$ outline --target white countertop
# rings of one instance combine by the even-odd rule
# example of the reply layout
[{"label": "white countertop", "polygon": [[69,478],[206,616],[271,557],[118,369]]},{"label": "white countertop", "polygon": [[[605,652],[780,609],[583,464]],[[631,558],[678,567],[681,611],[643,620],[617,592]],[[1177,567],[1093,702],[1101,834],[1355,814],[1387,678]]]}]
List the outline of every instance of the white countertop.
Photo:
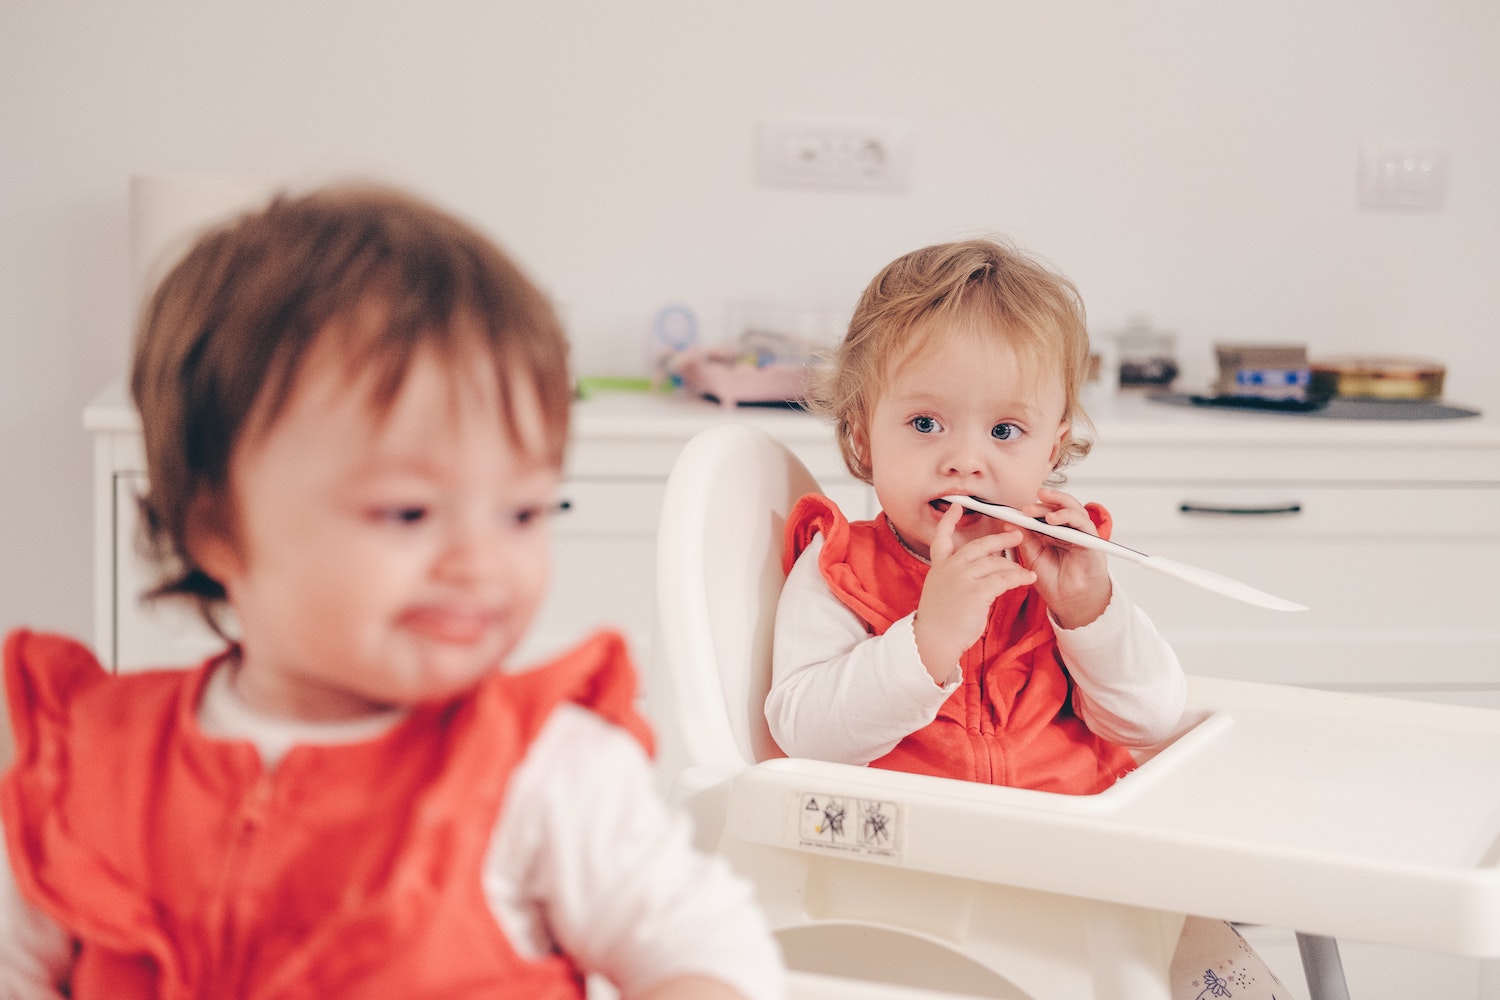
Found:
[{"label": "white countertop", "polygon": [[[1125,391],[1091,414],[1100,441],[1127,443],[1241,443],[1306,445],[1315,441],[1333,444],[1441,442],[1445,444],[1500,445],[1500,421],[1491,415],[1442,420],[1343,420],[1277,412],[1247,412],[1213,408],[1173,406],[1151,401],[1143,394]],[[577,403],[574,418],[579,432],[602,438],[682,435],[685,424],[695,428],[718,422],[751,423],[793,438],[818,438],[828,433],[827,424],[801,411],[759,407],[724,408],[689,396],[636,393],[603,393]]]},{"label": "white countertop", "polygon": [[[1493,414],[1454,419],[1424,420],[1345,420],[1276,412],[1251,412],[1167,405],[1149,400],[1143,394],[1127,391],[1091,409],[1098,444],[1183,445],[1412,447],[1431,446],[1500,449],[1500,420]],[[712,423],[733,422],[759,426],[788,443],[826,441],[830,432],[827,423],[799,410],[749,406],[726,408],[688,395],[606,391],[578,401],[573,411],[574,436],[600,440],[683,439]],[[103,389],[85,411],[84,427],[91,431],[137,432],[140,424],[120,379]]]}]

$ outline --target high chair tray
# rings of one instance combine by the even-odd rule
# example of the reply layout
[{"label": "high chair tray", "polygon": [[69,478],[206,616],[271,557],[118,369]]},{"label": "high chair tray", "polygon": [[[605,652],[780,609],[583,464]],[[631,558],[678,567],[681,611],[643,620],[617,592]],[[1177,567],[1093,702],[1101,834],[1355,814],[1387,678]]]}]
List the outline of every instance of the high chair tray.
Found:
[{"label": "high chair tray", "polygon": [[1197,677],[1190,679],[1193,728],[1102,795],[1076,797],[803,760],[768,760],[737,775],[726,832],[744,840],[862,857],[871,861],[1185,913],[1209,913],[1311,933],[1481,957],[1500,957],[1500,711]]}]

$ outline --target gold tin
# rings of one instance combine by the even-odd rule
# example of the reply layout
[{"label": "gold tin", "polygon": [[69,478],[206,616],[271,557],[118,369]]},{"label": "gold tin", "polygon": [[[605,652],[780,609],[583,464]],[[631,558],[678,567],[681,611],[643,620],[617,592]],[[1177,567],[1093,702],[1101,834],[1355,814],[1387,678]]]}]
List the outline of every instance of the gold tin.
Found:
[{"label": "gold tin", "polygon": [[1310,363],[1312,392],[1317,395],[1351,398],[1401,400],[1435,400],[1442,396],[1446,367],[1431,359],[1396,356],[1364,356],[1348,355],[1315,360]]}]

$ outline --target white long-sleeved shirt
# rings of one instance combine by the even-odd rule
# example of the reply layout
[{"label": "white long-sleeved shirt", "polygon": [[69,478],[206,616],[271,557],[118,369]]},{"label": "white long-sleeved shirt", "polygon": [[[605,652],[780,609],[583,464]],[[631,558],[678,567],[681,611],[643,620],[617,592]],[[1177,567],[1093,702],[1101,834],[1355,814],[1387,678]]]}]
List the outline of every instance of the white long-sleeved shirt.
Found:
[{"label": "white long-sleeved shirt", "polygon": [[[754,901],[752,888],[721,861],[692,850],[688,819],[669,812],[655,791],[649,759],[634,738],[583,708],[563,704],[549,718],[511,780],[486,856],[482,879],[485,898],[512,946],[524,957],[539,957],[555,947],[571,956],[581,969],[607,978],[626,999],[672,976],[696,974],[724,981],[750,1000],[771,1000],[782,995],[784,973],[779,951]],[[62,927],[21,898],[8,858],[0,852],[0,1000],[59,1000],[71,959],[71,943]],[[400,713],[343,724],[295,723],[258,715],[238,698],[222,668],[209,679],[199,711],[200,726],[212,737],[253,742],[270,768],[294,745],[344,743],[372,738],[399,721]]]},{"label": "white long-sleeved shirt", "polygon": [[[769,728],[779,747],[789,755],[864,766],[891,751],[905,737],[932,722],[943,704],[963,680],[957,663],[948,684],[936,685],[920,660],[913,631],[914,613],[899,620],[879,636],[870,636],[862,621],[833,594],[817,565],[823,542],[819,534],[801,554],[789,574],[779,601],[773,645],[773,682],[765,704]],[[1076,684],[1075,708],[1091,732],[1127,747],[1147,747],[1170,737],[1186,705],[1186,680],[1173,649],[1114,580],[1109,605],[1095,621],[1076,629],[1062,629],[1049,614],[1063,660]]]}]

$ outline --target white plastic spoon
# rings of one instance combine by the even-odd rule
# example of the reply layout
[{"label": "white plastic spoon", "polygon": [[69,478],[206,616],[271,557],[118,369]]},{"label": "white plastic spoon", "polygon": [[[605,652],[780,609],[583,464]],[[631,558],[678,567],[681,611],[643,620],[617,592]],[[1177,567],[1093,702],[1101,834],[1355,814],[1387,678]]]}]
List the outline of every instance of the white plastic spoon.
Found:
[{"label": "white plastic spoon", "polygon": [[1308,610],[1305,606],[1264,592],[1231,578],[1197,567],[1160,556],[1151,556],[1115,542],[1109,541],[1070,527],[1053,525],[1027,515],[1012,507],[981,501],[969,496],[951,495],[942,499],[954,504],[1063,541],[1125,559],[1215,592],[1247,603],[1274,610],[1291,611]]}]

